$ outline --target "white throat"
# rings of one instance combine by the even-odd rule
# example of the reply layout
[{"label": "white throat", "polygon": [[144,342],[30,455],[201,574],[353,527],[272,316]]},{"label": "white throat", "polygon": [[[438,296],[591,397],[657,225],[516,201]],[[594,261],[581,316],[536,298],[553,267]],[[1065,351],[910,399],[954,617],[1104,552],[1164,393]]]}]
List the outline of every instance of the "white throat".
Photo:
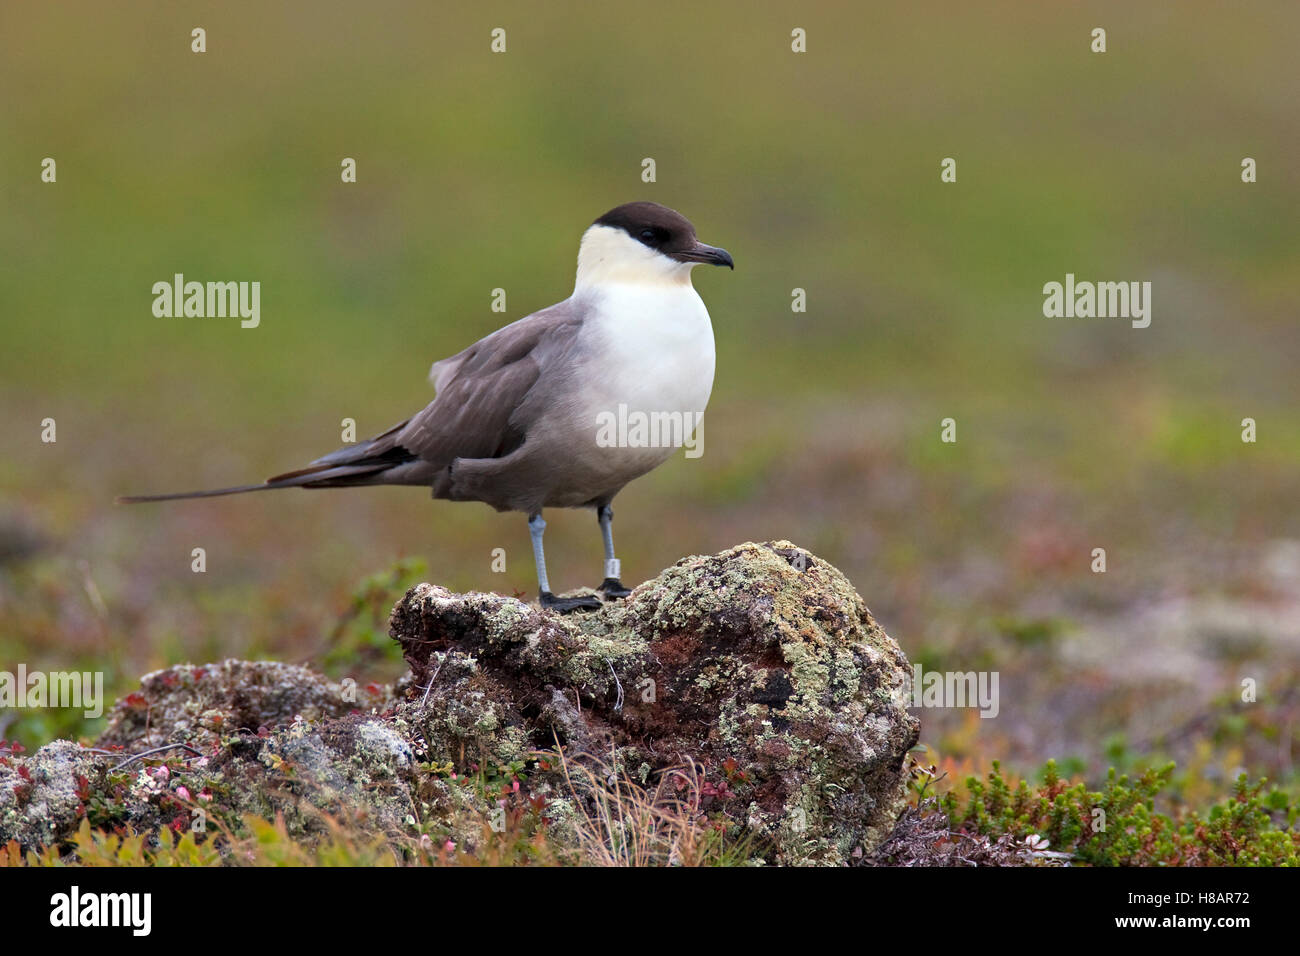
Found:
[{"label": "white throat", "polygon": [[624,230],[599,224],[589,227],[583,236],[579,250],[575,294],[587,289],[615,284],[627,284],[672,287],[691,286],[691,270],[695,264],[678,262],[637,241]]},{"label": "white throat", "polygon": [[[588,310],[582,331],[591,359],[582,406],[588,425],[598,411],[616,412],[620,407],[643,414],[682,413],[698,417],[707,406],[714,375],[715,353],[710,315],[690,280],[691,263],[679,263],[645,246],[621,230],[596,224],[587,230],[581,243],[574,297]],[[672,453],[671,447],[630,452],[636,469],[648,469]]]}]

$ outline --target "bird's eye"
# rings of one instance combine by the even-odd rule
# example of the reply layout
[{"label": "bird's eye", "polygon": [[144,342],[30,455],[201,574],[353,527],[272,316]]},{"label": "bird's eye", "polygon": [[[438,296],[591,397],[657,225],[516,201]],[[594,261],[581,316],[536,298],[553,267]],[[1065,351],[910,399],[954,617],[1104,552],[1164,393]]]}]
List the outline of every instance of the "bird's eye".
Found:
[{"label": "bird's eye", "polygon": [[641,239],[648,241],[653,241],[656,237],[655,231],[651,229],[644,229],[640,235]]}]

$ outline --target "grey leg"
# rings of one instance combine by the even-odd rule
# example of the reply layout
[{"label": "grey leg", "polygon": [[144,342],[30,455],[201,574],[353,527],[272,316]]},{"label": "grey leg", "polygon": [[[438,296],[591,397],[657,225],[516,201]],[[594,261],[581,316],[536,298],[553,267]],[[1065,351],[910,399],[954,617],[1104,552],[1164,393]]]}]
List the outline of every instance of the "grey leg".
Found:
[{"label": "grey leg", "polygon": [[609,505],[602,505],[596,511],[604,543],[605,557],[605,577],[598,589],[609,598],[622,598],[631,593],[620,581],[621,572],[620,563],[615,555],[612,534],[613,511]]},{"label": "grey leg", "polygon": [[546,524],[540,512],[531,516],[528,522],[539,586],[539,599],[542,606],[560,613],[567,613],[580,609],[596,609],[602,605],[600,599],[593,597],[567,598],[556,598],[550,590],[545,561],[543,539]]},{"label": "grey leg", "polygon": [[530,516],[528,522],[540,592],[545,595],[550,593],[549,583],[546,569],[543,542],[543,537],[546,524],[540,513]]}]

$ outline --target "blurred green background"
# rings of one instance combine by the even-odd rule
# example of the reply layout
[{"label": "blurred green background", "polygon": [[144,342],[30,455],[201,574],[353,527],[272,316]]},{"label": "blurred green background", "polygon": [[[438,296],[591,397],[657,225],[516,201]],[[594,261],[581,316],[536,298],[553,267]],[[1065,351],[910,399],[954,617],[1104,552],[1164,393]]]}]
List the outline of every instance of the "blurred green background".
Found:
[{"label": "blurred green background", "polygon": [[[718,370],[701,460],[675,460],[624,491],[615,509],[625,581],[642,581],[683,555],[787,537],[841,567],[904,650],[930,670],[999,669],[1003,707],[996,721],[957,711],[924,711],[922,738],[952,767],[1063,758],[1079,771],[1172,755],[1215,773],[1291,774],[1300,634],[1299,394],[1300,130],[1296,3],[699,4],[651,4],[5,4],[0,10],[0,296],[4,321],[0,361],[0,669],[105,668],[113,691],[132,688],[141,672],[180,661],[255,656],[305,661],[365,681],[402,673],[383,636],[387,605],[412,579],[532,596],[535,586],[524,519],[403,489],[296,492],[132,508],[114,507],[113,496],[241,483],[295,467],[338,446],[341,418],[373,435],[424,406],[429,363],[570,292],[578,237],[591,220],[619,202],[651,198],[679,209],[738,266],[695,274],[716,326]],[[243,331],[235,319],[155,319],[151,285],[178,272],[197,280],[260,280],[262,327]],[[1080,279],[1152,281],[1153,323],[1043,317],[1041,288],[1070,271]],[[559,589],[597,583],[601,550],[591,514],[549,513],[548,556]],[[0,733],[36,745],[56,733],[95,733],[66,712],[8,712]],[[1259,704],[1235,703],[1242,678],[1260,681]],[[340,183],[341,158],[356,158],[359,182]],[[943,417],[957,419],[957,444],[938,441]],[[508,315],[489,310],[493,288],[507,289]],[[489,52],[492,28],[507,29],[507,53]],[[1240,182],[1244,156],[1258,160],[1258,183]],[[940,183],[942,158],[957,159],[958,182]],[[1242,418],[1258,421],[1258,443],[1241,443]],[[1107,549],[1108,573],[1089,571],[1094,547]],[[191,573],[191,548],[206,548],[207,573]],[[806,29],[808,53],[790,52],[792,28]],[[57,184],[39,181],[45,156],[57,159]],[[1096,26],[1108,30],[1108,53],[1089,51]],[[207,29],[207,53],[190,52],[193,27]],[[57,419],[57,444],[39,441],[45,417]],[[793,288],[807,290],[808,312],[791,313]],[[642,158],[656,159],[658,182],[641,182]],[[505,575],[489,568],[494,547],[508,553]]]}]

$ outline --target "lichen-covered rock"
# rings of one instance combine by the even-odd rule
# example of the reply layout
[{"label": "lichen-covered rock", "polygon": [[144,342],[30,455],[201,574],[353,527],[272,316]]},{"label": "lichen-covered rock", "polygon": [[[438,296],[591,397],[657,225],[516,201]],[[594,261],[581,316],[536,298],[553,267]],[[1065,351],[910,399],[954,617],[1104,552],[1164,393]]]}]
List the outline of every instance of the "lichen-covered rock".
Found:
[{"label": "lichen-covered rock", "polygon": [[45,746],[27,758],[13,756],[0,760],[0,846],[15,839],[23,849],[44,846],[75,830],[84,812],[80,781],[96,773],[98,759],[94,753],[71,741],[59,740]]},{"label": "lichen-covered rock", "polygon": [[689,557],[637,588],[625,601],[586,615],[559,617],[510,598],[483,594],[457,595],[434,585],[418,585],[394,608],[390,626],[412,669],[414,707],[398,711],[441,745],[506,760],[559,741],[571,753],[591,755],[644,782],[689,760],[705,782],[704,811],[742,824],[771,863],[842,864],[863,857],[890,833],[906,799],[905,755],[917,740],[918,724],[906,711],[910,665],[839,570],[788,542],[742,545],[716,555]]},{"label": "lichen-covered rock", "polygon": [[[839,570],[785,541],[685,558],[620,601],[590,613],[564,617],[494,594],[456,594],[427,583],[411,589],[393,609],[390,625],[412,671],[396,688],[337,685],[307,669],[269,662],[179,666],[145,676],[140,690],[116,703],[98,750],[59,740],[26,757],[15,754],[0,758],[0,847],[12,839],[26,850],[67,841],[84,816],[96,827],[150,831],[208,820],[223,832],[235,831],[247,814],[282,819],[291,838],[309,841],[339,820],[385,836],[400,853],[431,845],[471,849],[498,823],[510,797],[545,821],[550,849],[580,860],[599,786],[623,776],[650,792],[658,782],[690,779],[691,809],[748,841],[749,856],[785,865],[861,863],[889,835],[906,799],[905,755],[917,738],[918,724],[906,711],[910,665]],[[537,757],[559,744],[565,763]]]},{"label": "lichen-covered rock", "polygon": [[388,699],[389,688],[335,684],[307,668],[277,662],[228,660],[203,666],[179,665],[142,676],[140,689],[117,701],[108,718],[108,727],[99,740],[100,747],[119,746],[143,749],[168,743],[185,742],[203,751],[220,738],[242,731],[257,733],[259,729],[288,723],[300,716],[308,720],[342,716],[359,709],[367,709]]},{"label": "lichen-covered rock", "polygon": [[305,668],[277,663],[229,660],[201,667],[182,665],[145,675],[139,690],[116,702],[97,747],[90,749],[69,741],[55,741],[29,756],[9,755],[0,760],[0,847],[14,839],[23,851],[63,842],[86,817],[96,827],[150,832],[167,825],[178,829],[237,827],[246,813],[270,819],[281,814],[293,836],[306,837],[326,831],[325,816],[365,821],[369,828],[399,837],[409,812],[410,796],[403,783],[396,794],[385,783],[413,766],[410,745],[372,711],[392,705],[391,688],[340,686]]}]

